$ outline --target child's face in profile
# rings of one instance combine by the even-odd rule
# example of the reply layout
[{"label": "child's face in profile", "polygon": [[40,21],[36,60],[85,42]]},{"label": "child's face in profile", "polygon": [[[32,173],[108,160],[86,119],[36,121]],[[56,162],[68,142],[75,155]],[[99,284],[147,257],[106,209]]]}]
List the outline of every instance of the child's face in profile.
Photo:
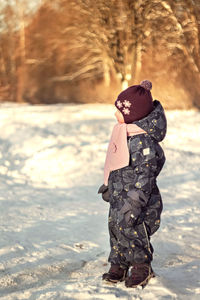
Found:
[{"label": "child's face in profile", "polygon": [[120,123],[124,123],[124,118],[122,114],[118,109],[115,113],[115,116],[118,122]]}]

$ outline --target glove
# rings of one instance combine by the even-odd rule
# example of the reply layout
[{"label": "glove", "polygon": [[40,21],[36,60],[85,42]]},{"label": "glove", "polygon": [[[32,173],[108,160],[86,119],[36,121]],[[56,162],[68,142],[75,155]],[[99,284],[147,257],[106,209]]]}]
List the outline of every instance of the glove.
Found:
[{"label": "glove", "polygon": [[102,199],[107,202],[109,202],[109,195],[108,186],[107,186],[103,184],[103,186],[102,184],[98,191],[98,195],[99,194],[101,193],[102,195]]}]

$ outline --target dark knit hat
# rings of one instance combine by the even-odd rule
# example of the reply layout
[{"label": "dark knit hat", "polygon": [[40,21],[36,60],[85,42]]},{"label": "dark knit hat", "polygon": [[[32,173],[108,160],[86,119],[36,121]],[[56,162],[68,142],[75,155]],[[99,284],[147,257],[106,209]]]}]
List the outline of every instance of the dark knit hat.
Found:
[{"label": "dark knit hat", "polygon": [[139,120],[147,116],[153,109],[153,101],[152,96],[150,91],[152,87],[152,83],[151,82],[147,80],[143,80],[140,84],[141,85],[134,85],[121,92],[118,96],[117,100],[115,101],[115,105],[117,108],[123,115],[125,123],[131,123],[135,121]]}]

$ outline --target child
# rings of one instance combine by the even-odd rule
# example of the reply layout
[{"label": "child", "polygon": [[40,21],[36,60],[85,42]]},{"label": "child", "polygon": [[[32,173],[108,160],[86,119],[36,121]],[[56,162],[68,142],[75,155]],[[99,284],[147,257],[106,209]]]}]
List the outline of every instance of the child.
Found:
[{"label": "child", "polygon": [[116,282],[125,280],[126,287],[135,287],[139,285],[144,286],[154,274],[151,266],[151,262],[153,258],[153,248],[150,242],[150,236],[157,231],[160,225],[160,217],[162,210],[162,201],[160,193],[156,183],[156,179],[164,164],[165,160],[164,152],[158,143],[164,139],[166,132],[166,117],[162,106],[158,100],[153,101],[150,91],[152,87],[151,81],[145,80],[138,85],[132,86],[120,93],[115,103],[117,110],[115,114],[118,122],[114,127],[108,149],[104,169],[104,183],[99,189],[98,193],[102,193],[103,200],[110,202],[109,219],[109,229],[111,250],[108,260],[111,264],[109,271],[103,275],[102,279],[107,281]]}]

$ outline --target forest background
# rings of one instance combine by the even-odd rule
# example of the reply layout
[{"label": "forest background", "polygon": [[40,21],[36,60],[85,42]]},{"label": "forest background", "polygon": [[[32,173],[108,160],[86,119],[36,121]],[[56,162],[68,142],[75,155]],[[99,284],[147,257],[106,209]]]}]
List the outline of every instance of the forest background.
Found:
[{"label": "forest background", "polygon": [[56,0],[52,1],[44,0],[0,0],[0,101],[8,101],[25,102],[36,104],[69,103],[88,103],[95,102],[112,103],[121,90],[133,84],[137,84],[143,79],[148,79],[153,82],[153,98],[161,100],[165,108],[172,109],[187,109],[200,106],[200,1],[196,0],[108,0]]}]

